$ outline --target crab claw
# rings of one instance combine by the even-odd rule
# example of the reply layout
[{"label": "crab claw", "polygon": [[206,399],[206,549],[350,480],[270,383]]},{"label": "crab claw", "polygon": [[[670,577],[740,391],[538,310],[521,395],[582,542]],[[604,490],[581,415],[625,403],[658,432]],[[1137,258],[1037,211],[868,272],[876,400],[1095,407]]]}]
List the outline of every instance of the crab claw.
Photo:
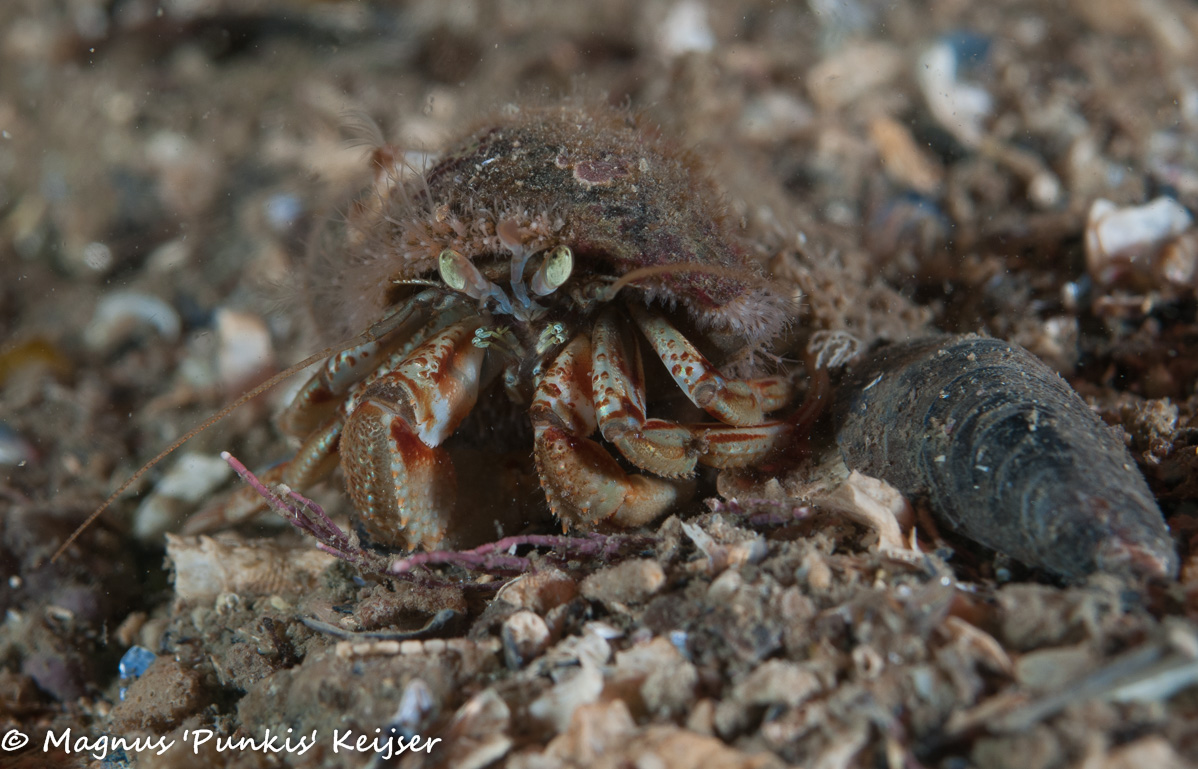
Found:
[{"label": "crab claw", "polygon": [[476,403],[484,350],[471,343],[478,321],[462,321],[443,330],[412,351],[398,368],[382,377],[365,390],[345,426],[339,449],[348,492],[367,532],[377,543],[411,549],[419,543],[429,548],[440,543],[448,533],[455,504],[455,476],[451,459],[438,445],[454,431]]},{"label": "crab claw", "polygon": [[683,496],[679,485],[668,481],[635,474],[626,474],[613,457],[597,443],[589,439],[579,437],[551,424],[542,422],[535,425],[535,455],[539,474],[551,509],[566,525],[587,527],[605,521],[624,527],[643,525],[655,519],[677,504]]}]

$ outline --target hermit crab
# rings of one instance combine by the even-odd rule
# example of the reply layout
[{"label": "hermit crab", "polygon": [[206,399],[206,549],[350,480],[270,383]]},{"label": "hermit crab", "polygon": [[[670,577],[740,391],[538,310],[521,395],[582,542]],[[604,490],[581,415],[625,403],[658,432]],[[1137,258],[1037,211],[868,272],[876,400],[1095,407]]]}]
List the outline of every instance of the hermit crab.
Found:
[{"label": "hermit crab", "polygon": [[[353,206],[314,267],[313,291],[323,325],[337,333],[369,330],[331,356],[301,389],[279,423],[302,442],[295,456],[262,479],[304,490],[340,466],[362,529],[377,545],[402,548],[433,547],[445,539],[454,519],[456,472],[443,446],[487,394],[500,391],[506,408],[526,418],[537,475],[549,507],[566,528],[642,525],[677,504],[699,465],[730,469],[759,462],[790,439],[791,425],[766,416],[786,404],[791,393],[786,376],[761,374],[756,361],[788,321],[788,299],[770,286],[747,255],[696,157],[678,150],[622,110],[570,105],[507,111],[490,119],[422,173],[405,173],[398,151],[386,146],[374,150],[374,189]],[[191,530],[242,520],[265,505],[248,487],[193,518]],[[695,412],[678,420],[655,416],[645,388],[667,375]],[[506,429],[510,415],[494,417],[493,429]]]}]

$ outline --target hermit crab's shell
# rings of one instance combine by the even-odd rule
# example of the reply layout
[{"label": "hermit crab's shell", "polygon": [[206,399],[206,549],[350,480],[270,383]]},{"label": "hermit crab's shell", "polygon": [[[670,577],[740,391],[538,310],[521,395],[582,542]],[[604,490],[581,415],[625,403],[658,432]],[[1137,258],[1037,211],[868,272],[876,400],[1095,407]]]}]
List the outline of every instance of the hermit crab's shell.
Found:
[{"label": "hermit crab's shell", "polygon": [[333,261],[344,260],[328,279],[351,332],[375,320],[391,300],[394,281],[433,275],[440,251],[449,247],[471,258],[505,252],[496,230],[499,222],[514,222],[524,245],[533,250],[564,243],[574,250],[577,265],[590,263],[593,271],[620,276],[643,267],[673,265],[679,268],[635,282],[646,300],[660,299],[684,307],[699,328],[730,333],[755,346],[770,340],[787,321],[786,300],[765,281],[732,227],[719,193],[695,155],[672,147],[654,131],[645,130],[631,114],[609,108],[570,106],[509,110],[495,117],[447,152],[423,174],[399,182],[397,173],[387,175],[376,198],[364,200],[348,220],[347,246]]}]

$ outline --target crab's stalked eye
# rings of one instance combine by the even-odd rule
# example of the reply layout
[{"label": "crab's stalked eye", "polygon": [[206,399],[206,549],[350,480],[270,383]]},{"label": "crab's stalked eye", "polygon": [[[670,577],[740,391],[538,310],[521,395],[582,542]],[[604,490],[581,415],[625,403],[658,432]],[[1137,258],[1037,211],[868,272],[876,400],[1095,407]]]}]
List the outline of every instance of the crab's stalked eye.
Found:
[{"label": "crab's stalked eye", "polygon": [[449,287],[457,291],[465,291],[467,284],[467,273],[474,268],[462,255],[450,249],[444,249],[439,256],[439,272],[442,279]]},{"label": "crab's stalked eye", "polygon": [[439,254],[438,265],[439,274],[446,285],[450,288],[478,300],[493,300],[499,311],[508,314],[512,312],[511,302],[501,289],[486,278],[471,261],[458,252],[451,249],[445,249]]},{"label": "crab's stalked eye", "polygon": [[572,251],[568,246],[559,245],[550,252],[535,272],[530,283],[531,290],[538,296],[546,296],[554,291],[567,281],[572,272],[574,261]]},{"label": "crab's stalked eye", "polygon": [[451,289],[461,292],[476,299],[480,299],[489,296],[497,290],[493,284],[482,274],[472,262],[460,253],[451,249],[445,249],[440,253],[438,267],[441,278]]}]

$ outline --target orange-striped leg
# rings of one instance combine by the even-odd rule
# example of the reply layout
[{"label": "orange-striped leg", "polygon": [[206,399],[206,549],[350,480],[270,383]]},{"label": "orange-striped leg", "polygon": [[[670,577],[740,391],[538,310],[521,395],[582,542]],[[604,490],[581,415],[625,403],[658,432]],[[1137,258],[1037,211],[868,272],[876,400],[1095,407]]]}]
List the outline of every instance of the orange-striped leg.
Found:
[{"label": "orange-striped leg", "polygon": [[410,548],[435,546],[446,536],[456,497],[452,460],[439,446],[459,425],[476,403],[484,350],[473,343],[473,336],[481,321],[471,318],[445,328],[417,347],[396,370],[384,375],[366,389],[345,426],[340,448],[341,464],[349,494],[367,532],[379,544]]},{"label": "orange-striped leg", "polygon": [[791,442],[795,429],[789,422],[771,421],[753,426],[733,426],[717,424],[702,424],[688,425],[700,445],[699,463],[720,469],[732,469],[756,465]]},{"label": "orange-striped leg", "polygon": [[656,475],[674,478],[693,476],[698,456],[696,442],[690,430],[673,422],[646,418],[643,368],[639,348],[635,340],[627,335],[625,326],[614,311],[607,311],[601,315],[594,328],[592,336],[592,390],[600,431],[630,462]]},{"label": "orange-striped leg", "polygon": [[675,484],[638,475],[629,476],[599,444],[588,438],[596,429],[595,408],[591,399],[591,344],[585,335],[579,335],[568,344],[547,368],[536,388],[530,413],[535,433],[534,455],[539,476],[551,510],[563,523],[563,528],[592,525],[604,521],[627,527],[641,525],[656,518],[676,504],[680,494]]},{"label": "orange-striped leg", "polygon": [[790,386],[785,378],[776,376],[745,380],[727,380],[680,332],[661,316],[636,303],[628,303],[632,316],[674,379],[693,403],[723,423],[741,426],[758,425],[765,421],[765,413],[781,408],[790,398]]},{"label": "orange-striped leg", "polygon": [[[603,314],[596,324],[593,335],[594,395],[599,426],[605,438],[614,444],[627,459],[643,469],[663,477],[686,477],[692,475],[697,462],[722,469],[747,466],[765,458],[788,440],[792,430],[788,423],[776,421],[740,426],[720,424],[680,424],[666,420],[644,418],[645,398],[641,362],[636,340],[622,332],[622,325],[614,312]],[[762,403],[773,405],[776,396],[770,394]]]},{"label": "orange-striped leg", "polygon": [[279,427],[289,435],[304,438],[339,410],[348,413],[343,407],[345,396],[391,369],[416,346],[438,330],[459,319],[471,309],[467,306],[457,307],[438,291],[424,291],[410,299],[396,311],[372,328],[367,339],[331,356],[297,393],[278,419]]}]

